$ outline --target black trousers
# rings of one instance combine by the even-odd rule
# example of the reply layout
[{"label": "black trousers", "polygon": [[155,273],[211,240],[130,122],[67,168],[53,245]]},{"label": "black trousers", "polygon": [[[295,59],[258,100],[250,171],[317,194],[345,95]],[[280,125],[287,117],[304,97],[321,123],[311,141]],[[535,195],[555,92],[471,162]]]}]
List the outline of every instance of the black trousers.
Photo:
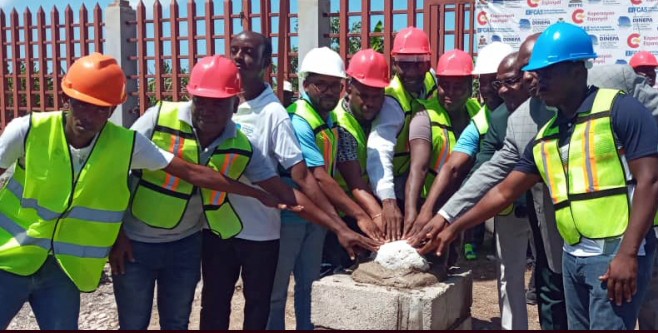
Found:
[{"label": "black trousers", "polygon": [[536,251],[534,276],[537,296],[537,302],[540,325],[542,330],[568,330],[562,275],[554,272],[550,269],[546,256],[544,246],[539,227],[538,221],[530,192],[527,195],[528,209],[528,216],[531,226]]},{"label": "black trousers", "polygon": [[238,278],[241,274],[243,282],[243,291],[245,302],[243,330],[265,330],[270,310],[270,300],[278,261],[279,249],[279,240],[269,241],[252,241],[234,238],[223,240],[208,230],[203,230],[202,259],[202,271],[203,283],[201,307],[200,330],[228,330],[231,310],[231,301]]}]

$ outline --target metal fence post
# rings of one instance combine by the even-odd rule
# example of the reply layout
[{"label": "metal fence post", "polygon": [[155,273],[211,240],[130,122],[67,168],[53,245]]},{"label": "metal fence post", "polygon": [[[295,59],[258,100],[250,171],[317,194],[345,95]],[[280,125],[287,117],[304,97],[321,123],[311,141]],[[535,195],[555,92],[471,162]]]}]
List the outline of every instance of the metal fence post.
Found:
[{"label": "metal fence post", "polygon": [[134,112],[138,104],[137,98],[129,93],[134,92],[139,88],[145,89],[145,87],[138,87],[136,80],[128,78],[133,75],[137,75],[137,62],[133,60],[129,60],[129,57],[137,55],[136,44],[129,42],[129,38],[136,38],[136,25],[127,23],[132,21],[136,21],[136,11],[129,4],[128,0],[116,0],[106,8],[104,21],[105,23],[106,54],[116,58],[126,75],[127,79],[126,90],[128,94],[128,99],[124,104],[117,107],[110,120],[119,125],[129,127],[138,117],[140,113]]},{"label": "metal fence post", "polygon": [[[325,46],[330,46],[330,39],[327,37],[330,32],[330,18],[326,14],[330,12],[330,0],[298,0],[298,40],[299,48],[298,52],[299,66],[307,53],[314,48]],[[299,92],[303,91],[302,78],[299,78]]]}]

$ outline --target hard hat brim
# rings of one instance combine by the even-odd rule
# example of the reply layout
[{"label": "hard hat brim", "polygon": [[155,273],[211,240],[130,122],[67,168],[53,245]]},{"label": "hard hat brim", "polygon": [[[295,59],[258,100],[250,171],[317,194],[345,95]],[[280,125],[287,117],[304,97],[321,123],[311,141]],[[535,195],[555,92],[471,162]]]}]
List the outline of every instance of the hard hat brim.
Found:
[{"label": "hard hat brim", "polygon": [[485,70],[476,68],[472,73],[472,75],[480,75],[493,74],[497,74],[497,70],[492,71],[488,70]]},{"label": "hard hat brim", "polygon": [[582,55],[574,56],[552,61],[542,60],[533,62],[531,59],[528,65],[525,66],[521,69],[524,71],[532,71],[542,69],[562,62],[573,61],[582,61],[590,59],[594,59],[597,58],[597,54],[593,53],[588,55]]},{"label": "hard hat brim", "polygon": [[439,72],[435,75],[440,76],[457,76],[468,77],[473,75],[472,73],[468,73],[460,70],[445,70],[441,72]]},{"label": "hard hat brim", "polygon": [[378,88],[384,88],[388,87],[390,83],[384,80],[370,79],[360,79],[353,77],[353,79],[362,84],[369,87]]},{"label": "hard hat brim", "polygon": [[390,53],[394,56],[396,55],[411,54],[416,54],[423,55],[427,54],[427,55],[431,54],[431,51],[421,48],[404,48],[400,50],[393,53],[394,52]]},{"label": "hard hat brim", "polygon": [[240,93],[239,92],[233,93],[224,92],[215,90],[207,89],[193,88],[188,85],[186,89],[190,95],[207,98],[228,98],[236,96]]},{"label": "hard hat brim", "polygon": [[67,87],[63,82],[61,85],[62,90],[68,97],[84,102],[103,107],[111,107],[119,105],[125,103],[127,96],[124,92],[122,99],[119,101],[107,101],[96,98],[80,92],[72,88]]}]

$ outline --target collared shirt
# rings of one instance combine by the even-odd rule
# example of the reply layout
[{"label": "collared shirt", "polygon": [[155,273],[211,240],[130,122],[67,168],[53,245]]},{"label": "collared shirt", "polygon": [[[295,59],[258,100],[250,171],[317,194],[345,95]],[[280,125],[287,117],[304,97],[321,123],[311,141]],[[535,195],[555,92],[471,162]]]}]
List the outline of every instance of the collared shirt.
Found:
[{"label": "collared shirt", "polygon": [[[626,162],[636,159],[656,154],[658,150],[658,129],[653,121],[650,111],[632,96],[622,95],[616,98],[611,110],[611,120],[614,137],[620,149],[624,149],[624,155],[621,156],[627,179],[633,179]],[[559,127],[558,139],[561,158],[564,163],[568,158],[569,140],[574,129],[577,115],[572,118],[565,117],[559,112],[557,118],[552,127]],[[564,251],[572,255],[580,257],[602,255],[606,247],[606,240],[593,240],[582,237],[580,243],[573,245],[564,244]],[[532,141],[525,150],[522,158],[517,164],[514,170],[530,174],[539,174],[534,158]],[[591,86],[584,101],[577,110],[577,114],[591,111],[598,88]],[[644,240],[637,255],[644,255]],[[631,199],[635,188],[631,185],[629,190]]]},{"label": "collared shirt", "polygon": [[[131,211],[133,207],[129,206],[124,217],[123,227],[126,234],[132,240],[150,243],[159,243],[170,242],[182,239],[200,231],[203,227],[207,225],[199,189],[195,188],[180,222],[175,228],[170,229],[152,228],[132,215]],[[252,145],[252,156],[244,172],[244,176],[254,182],[264,181],[276,175],[259,148]],[[234,138],[237,134],[237,125],[230,119],[224,131],[207,147],[201,149],[199,157],[199,164],[203,165],[207,163],[215,149],[227,139]],[[158,107],[156,106],[149,109],[132,125],[132,129],[150,138],[157,123]],[[193,127],[192,118],[192,102],[184,102],[179,108],[179,120]],[[234,203],[233,207],[239,217],[252,207],[237,207]],[[137,188],[138,178],[131,175],[130,183],[131,193]],[[229,194],[229,198],[234,195]]]},{"label": "collared shirt", "polygon": [[[258,147],[266,156],[269,164],[274,170],[281,169],[287,170],[303,161],[302,153],[294,132],[289,115],[276,96],[268,84],[266,88],[258,97],[240,104],[237,111],[232,118],[237,124],[239,128],[249,139],[253,146]],[[229,194],[229,198],[234,206],[249,207],[240,214],[243,224],[243,230],[235,237],[254,241],[264,241],[280,239],[281,214],[278,209],[267,207],[254,198]],[[240,180],[246,183],[251,183],[243,176]]]},{"label": "collared shirt", "polygon": [[397,136],[403,127],[405,118],[404,113],[397,102],[392,98],[387,96],[381,110],[375,119],[373,120],[367,143],[367,171],[373,191],[381,200],[396,198],[394,177],[393,172],[393,160]]}]

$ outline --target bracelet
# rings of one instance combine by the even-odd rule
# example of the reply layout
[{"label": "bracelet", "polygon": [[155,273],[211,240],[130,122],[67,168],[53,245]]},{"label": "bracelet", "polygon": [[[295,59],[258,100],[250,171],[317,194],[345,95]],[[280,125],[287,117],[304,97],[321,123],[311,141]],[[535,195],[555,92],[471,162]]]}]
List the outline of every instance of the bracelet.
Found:
[{"label": "bracelet", "polygon": [[382,216],[382,214],[380,213],[378,214],[377,214],[371,217],[371,220],[373,220],[377,218]]}]

